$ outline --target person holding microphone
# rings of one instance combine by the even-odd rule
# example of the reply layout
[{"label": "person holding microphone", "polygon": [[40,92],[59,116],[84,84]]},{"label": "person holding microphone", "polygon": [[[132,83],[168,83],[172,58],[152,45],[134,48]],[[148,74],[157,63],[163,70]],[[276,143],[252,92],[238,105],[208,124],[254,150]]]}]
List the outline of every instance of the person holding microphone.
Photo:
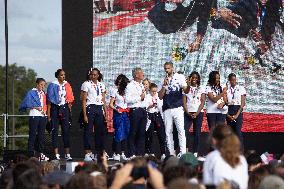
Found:
[{"label": "person holding microphone", "polygon": [[175,123],[178,133],[180,152],[177,156],[180,156],[186,152],[186,139],[184,125],[184,120],[183,97],[183,93],[189,93],[189,88],[187,84],[186,79],[184,75],[178,73],[174,73],[174,68],[172,62],[166,62],[164,65],[164,69],[167,75],[160,85],[158,95],[160,99],[163,99],[163,104],[164,118],[166,138],[167,145],[170,155],[177,155],[174,148],[173,131],[173,122]]}]

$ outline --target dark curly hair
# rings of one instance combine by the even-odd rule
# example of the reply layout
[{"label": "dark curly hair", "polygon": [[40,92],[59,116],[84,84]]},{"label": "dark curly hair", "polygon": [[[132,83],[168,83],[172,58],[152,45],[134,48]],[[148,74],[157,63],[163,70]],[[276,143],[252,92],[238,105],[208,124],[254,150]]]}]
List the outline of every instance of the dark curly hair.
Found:
[{"label": "dark curly hair", "polygon": [[118,88],[118,94],[122,96],[125,95],[125,91],[126,87],[129,82],[129,80],[124,74],[120,74],[120,76],[119,74],[115,81],[115,84]]},{"label": "dark curly hair", "polygon": [[222,87],[220,86],[220,82],[217,86],[215,83],[216,83],[216,76],[219,75],[220,77],[220,73],[217,71],[214,71],[210,72],[209,76],[208,83],[207,85],[211,86],[211,88],[219,89],[220,91],[221,93],[222,91]]},{"label": "dark curly hair", "polygon": [[189,76],[190,79],[193,75],[197,75],[198,79],[197,81],[197,85],[200,86],[201,81],[201,77],[199,73],[196,71],[195,71],[191,72],[191,74]]},{"label": "dark curly hair", "polygon": [[232,73],[231,72],[228,76],[228,78],[230,81],[232,77],[236,77],[236,74]]},{"label": "dark curly hair", "polygon": [[98,68],[90,68],[87,73],[86,75],[86,79],[87,81],[90,80],[90,76],[91,72],[95,70],[96,71],[98,72],[99,78],[98,76],[98,80],[100,83],[103,79],[103,76]]}]

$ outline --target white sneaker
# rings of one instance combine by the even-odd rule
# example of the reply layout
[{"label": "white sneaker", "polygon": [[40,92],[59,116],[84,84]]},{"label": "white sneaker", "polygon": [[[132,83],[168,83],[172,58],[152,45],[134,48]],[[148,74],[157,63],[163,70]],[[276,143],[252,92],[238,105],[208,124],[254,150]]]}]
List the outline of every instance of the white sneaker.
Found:
[{"label": "white sneaker", "polygon": [[42,153],[41,153],[39,159],[39,161],[48,161],[50,159],[47,157]]},{"label": "white sneaker", "polygon": [[127,161],[129,159],[124,155],[126,154],[122,153],[121,156],[120,156],[123,161]]},{"label": "white sneaker", "polygon": [[204,162],[206,159],[206,157],[199,156],[197,159],[199,161]]},{"label": "white sneaker", "polygon": [[135,154],[134,156],[133,154],[129,159],[131,160],[132,159],[136,158]]},{"label": "white sneaker", "polygon": [[145,153],[144,157],[149,157],[149,154]]},{"label": "white sneaker", "polygon": [[116,161],[120,161],[121,156],[119,155],[121,154],[115,154],[114,152],[113,156],[113,160]]},{"label": "white sneaker", "polygon": [[91,158],[91,155],[92,154],[89,153],[85,154],[84,162],[85,161],[86,162],[90,162],[94,160]]},{"label": "white sneaker", "polygon": [[180,158],[182,155],[181,151],[177,156],[177,158]]},{"label": "white sneaker", "polygon": [[55,154],[56,160],[60,160],[60,154]]},{"label": "white sneaker", "polygon": [[195,151],[194,155],[197,159],[198,156],[198,153],[196,152]]},{"label": "white sneaker", "polygon": [[90,156],[93,161],[97,161],[97,155],[96,155],[92,153],[90,153]]},{"label": "white sneaker", "polygon": [[70,154],[66,154],[65,157],[65,158],[67,161],[71,161],[72,159]]},{"label": "white sneaker", "polygon": [[162,154],[161,158],[161,162],[162,160],[163,162],[166,157],[166,155],[164,154]]},{"label": "white sneaker", "polygon": [[151,154],[148,156],[152,156],[155,157],[155,154]]}]

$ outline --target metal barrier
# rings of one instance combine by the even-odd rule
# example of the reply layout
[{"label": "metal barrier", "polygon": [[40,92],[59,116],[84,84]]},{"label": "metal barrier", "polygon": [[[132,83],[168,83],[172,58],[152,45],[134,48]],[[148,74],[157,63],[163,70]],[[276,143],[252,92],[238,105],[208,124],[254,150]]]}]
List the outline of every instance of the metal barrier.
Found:
[{"label": "metal barrier", "polygon": [[2,114],[1,117],[3,117],[4,121],[3,121],[4,123],[3,128],[4,126],[3,131],[4,129],[3,135],[0,136],[2,139],[3,137],[3,147],[6,148],[7,146],[7,140],[10,138],[27,138],[30,136],[28,135],[8,135],[7,130],[7,122],[9,119],[9,117],[31,117],[28,115],[16,115]]}]

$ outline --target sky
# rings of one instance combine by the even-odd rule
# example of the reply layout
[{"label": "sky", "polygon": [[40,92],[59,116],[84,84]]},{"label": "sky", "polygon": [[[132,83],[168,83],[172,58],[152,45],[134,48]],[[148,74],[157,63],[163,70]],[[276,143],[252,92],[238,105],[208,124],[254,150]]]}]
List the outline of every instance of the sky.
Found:
[{"label": "sky", "polygon": [[[54,72],[62,66],[62,31],[61,0],[8,0],[9,48],[9,64],[17,63],[17,65],[34,69],[38,77],[42,77],[49,81],[54,81]],[[0,64],[5,66],[5,22],[4,18],[5,14],[4,4],[4,0],[0,1]]]}]

